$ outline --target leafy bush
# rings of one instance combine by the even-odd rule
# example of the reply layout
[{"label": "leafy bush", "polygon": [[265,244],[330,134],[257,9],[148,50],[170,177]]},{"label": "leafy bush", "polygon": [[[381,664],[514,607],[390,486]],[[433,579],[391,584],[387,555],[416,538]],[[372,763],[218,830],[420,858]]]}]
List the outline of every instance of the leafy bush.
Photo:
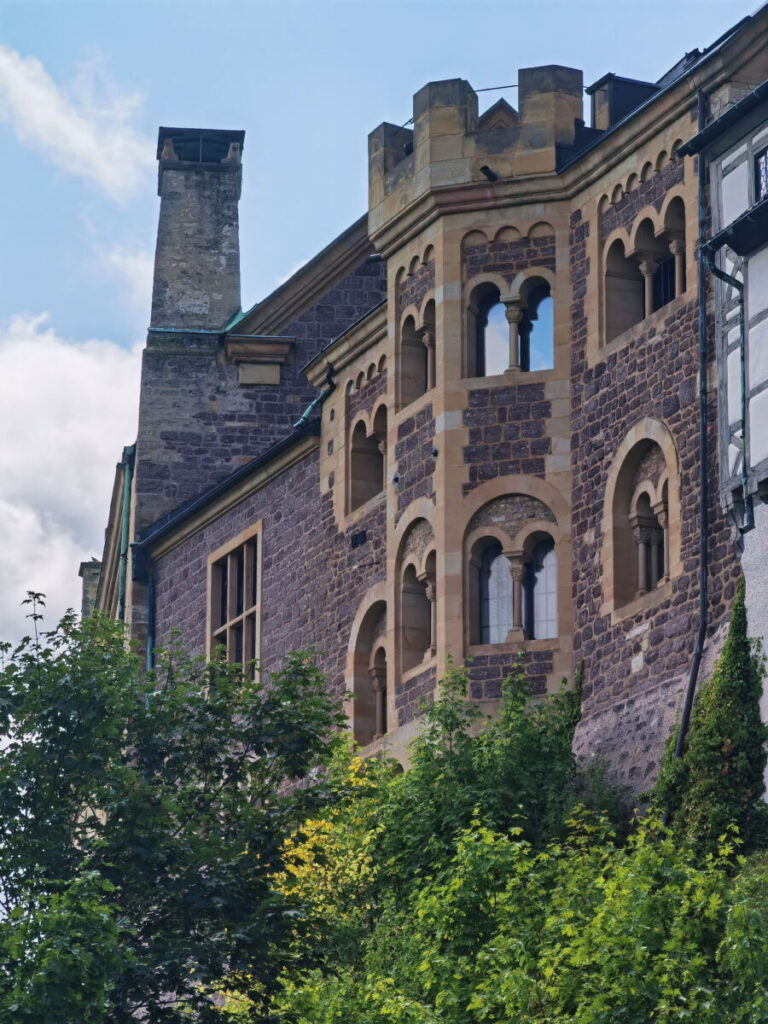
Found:
[{"label": "leafy bush", "polygon": [[713,851],[729,826],[736,825],[745,851],[764,845],[768,837],[768,810],[762,799],[766,764],[766,727],[761,721],[759,706],[764,672],[762,654],[748,640],[743,581],[739,586],[732,610],[729,631],[711,678],[703,687],[694,707],[682,757],[674,756],[676,734],[671,737],[654,794],[656,802],[669,812],[675,831],[700,852]]}]

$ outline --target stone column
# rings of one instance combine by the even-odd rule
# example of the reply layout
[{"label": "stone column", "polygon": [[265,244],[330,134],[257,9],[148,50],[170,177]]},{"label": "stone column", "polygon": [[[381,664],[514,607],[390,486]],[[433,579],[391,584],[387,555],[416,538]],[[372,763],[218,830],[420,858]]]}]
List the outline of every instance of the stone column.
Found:
[{"label": "stone column", "polygon": [[504,303],[506,308],[505,312],[506,318],[509,324],[509,371],[517,371],[521,370],[520,351],[519,327],[524,315],[524,311],[519,300],[505,300]]},{"label": "stone column", "polygon": [[644,279],[644,314],[646,318],[653,313],[653,275],[657,267],[657,260],[649,256],[643,256],[639,261],[639,267]]},{"label": "stone column", "polygon": [[433,325],[429,324],[424,324],[419,327],[418,332],[422,343],[425,347],[427,351],[427,381],[426,379],[427,390],[431,390],[435,385],[435,335]]},{"label": "stone column", "polygon": [[387,731],[386,701],[387,701],[386,666],[374,665],[369,670],[374,695],[375,711],[375,723],[374,740],[382,737]]},{"label": "stone column", "polygon": [[658,546],[662,540],[662,532],[659,527],[656,519],[645,516],[631,516],[630,523],[634,538],[638,546],[638,597],[657,587],[659,577],[658,572]]},{"label": "stone column", "polygon": [[527,639],[524,627],[523,616],[523,583],[525,576],[525,565],[523,564],[521,552],[503,552],[509,561],[513,587],[512,626],[507,638],[508,642],[521,642]]},{"label": "stone column", "polygon": [[678,238],[673,238],[670,243],[670,250],[674,257],[675,263],[675,297],[680,296],[684,292],[685,269],[685,244],[684,239]]},{"label": "stone column", "polygon": [[426,572],[419,575],[417,579],[424,584],[426,596],[430,604],[430,641],[427,653],[431,656],[436,655],[436,626],[437,622],[436,609],[436,584],[434,578],[431,574]]},{"label": "stone column", "polygon": [[668,516],[666,508],[662,502],[658,505],[652,508],[657,518],[661,531],[662,536],[661,541],[662,545],[663,569],[663,582],[667,582],[670,578],[669,567],[670,556],[669,555],[669,531]]}]

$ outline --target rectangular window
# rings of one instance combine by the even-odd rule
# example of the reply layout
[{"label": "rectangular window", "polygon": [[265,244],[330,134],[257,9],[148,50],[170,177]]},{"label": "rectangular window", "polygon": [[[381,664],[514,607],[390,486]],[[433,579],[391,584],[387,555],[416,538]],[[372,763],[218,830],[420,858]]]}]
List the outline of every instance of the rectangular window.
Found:
[{"label": "rectangular window", "polygon": [[260,649],[261,553],[261,522],[212,553],[208,559],[208,625],[209,655],[218,648],[223,650],[226,660],[234,664],[240,664],[251,671],[252,663],[259,657]]},{"label": "rectangular window", "polygon": [[768,149],[764,149],[754,157],[755,197],[755,202],[758,202],[768,196]]}]

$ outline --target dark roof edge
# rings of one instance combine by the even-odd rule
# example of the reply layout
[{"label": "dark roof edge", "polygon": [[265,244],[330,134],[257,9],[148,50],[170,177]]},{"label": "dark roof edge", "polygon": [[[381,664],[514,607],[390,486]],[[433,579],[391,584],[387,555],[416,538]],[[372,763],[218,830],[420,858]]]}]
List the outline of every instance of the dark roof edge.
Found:
[{"label": "dark roof edge", "polygon": [[608,72],[596,81],[590,85],[585,87],[584,92],[590,96],[609,80],[622,82],[637,85],[654,87],[658,89],[661,88],[657,83],[622,76],[612,72]]},{"label": "dark roof edge", "polygon": [[714,121],[685,144],[679,148],[678,153],[682,155],[694,155],[699,153],[768,96],[768,79],[758,86],[743,98],[728,109]]},{"label": "dark roof edge", "polygon": [[145,551],[153,544],[183,523],[214,500],[223,495],[230,489],[256,472],[282,453],[288,450],[299,441],[308,436],[320,436],[320,417],[299,423],[290,434],[276,442],[262,453],[218,482],[164,515],[141,533],[139,539],[131,546],[135,549],[141,549]]},{"label": "dark roof edge", "polygon": [[[719,37],[705,50],[697,60],[646,100],[605,131],[597,138],[575,154],[558,168],[558,173],[562,173],[568,168],[575,164],[647,107],[654,103],[688,77],[690,73],[703,64],[739,31],[754,19],[754,15],[747,15]],[[677,152],[682,152],[682,148]]]},{"label": "dark roof edge", "polygon": [[367,224],[368,216],[367,212],[350,225],[299,268],[285,281],[274,289],[263,298],[241,313],[227,325],[225,332],[229,332],[262,307],[268,304],[281,295],[297,277],[313,269],[329,252],[342,243],[348,237],[357,233],[362,226]]},{"label": "dark roof edge", "polygon": [[325,353],[351,332],[357,328],[374,313],[387,304],[388,299],[384,298],[356,320],[337,336],[331,340],[321,349],[305,364],[299,369],[302,374]]}]

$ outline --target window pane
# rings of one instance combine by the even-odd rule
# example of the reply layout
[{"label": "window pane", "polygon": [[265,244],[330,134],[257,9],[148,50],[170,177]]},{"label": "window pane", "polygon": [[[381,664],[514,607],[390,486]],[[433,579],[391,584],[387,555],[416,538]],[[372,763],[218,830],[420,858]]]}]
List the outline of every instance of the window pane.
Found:
[{"label": "window pane", "polygon": [[546,295],[538,302],[535,319],[532,319],[529,338],[529,344],[528,369],[533,370],[549,369],[554,366],[553,341],[553,301],[551,295]]},{"label": "window pane", "polygon": [[228,582],[227,559],[226,557],[216,564],[214,568],[218,578],[218,613],[216,617],[216,625],[221,627],[227,620],[228,594]]},{"label": "window pane", "polygon": [[759,201],[768,195],[768,150],[765,150],[755,158],[755,201]]},{"label": "window pane", "polygon": [[505,307],[500,301],[492,306],[487,315],[487,323],[484,330],[484,354],[485,360],[484,373],[487,377],[504,373],[509,364],[509,326],[506,318]]},{"label": "window pane", "polygon": [[552,638],[558,636],[557,621],[557,569],[556,554],[553,541],[549,539],[538,544],[534,550],[532,565],[532,637],[537,639]]},{"label": "window pane", "polygon": [[505,643],[512,624],[512,613],[513,591],[511,574],[508,560],[501,552],[501,545],[497,543],[489,546],[483,556],[480,577],[480,643]]},{"label": "window pane", "polygon": [[234,554],[234,574],[235,578],[234,582],[236,598],[235,603],[235,615],[240,615],[243,611],[243,601],[244,595],[243,591],[244,583],[244,551],[241,546]]}]

